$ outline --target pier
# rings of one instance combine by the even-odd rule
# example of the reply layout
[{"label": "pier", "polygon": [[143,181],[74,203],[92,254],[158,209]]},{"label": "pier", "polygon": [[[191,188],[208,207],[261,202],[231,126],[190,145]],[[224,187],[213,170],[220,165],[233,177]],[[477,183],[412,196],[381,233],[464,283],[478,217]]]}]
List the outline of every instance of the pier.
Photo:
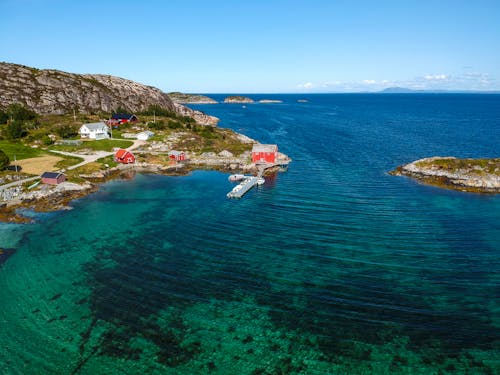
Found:
[{"label": "pier", "polygon": [[252,188],[256,185],[257,185],[259,181],[259,177],[255,177],[253,176],[245,179],[239,184],[234,187],[227,195],[228,198],[240,198]]}]

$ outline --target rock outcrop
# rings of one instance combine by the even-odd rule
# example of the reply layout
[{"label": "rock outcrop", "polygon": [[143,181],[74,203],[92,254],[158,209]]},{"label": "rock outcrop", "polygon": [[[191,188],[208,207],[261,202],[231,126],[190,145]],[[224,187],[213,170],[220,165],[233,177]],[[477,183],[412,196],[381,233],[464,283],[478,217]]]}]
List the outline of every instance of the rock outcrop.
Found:
[{"label": "rock outcrop", "polygon": [[229,96],[224,99],[224,103],[253,103],[254,101],[254,100],[248,97],[237,95],[233,95],[235,96]]},{"label": "rock outcrop", "polygon": [[41,70],[11,63],[0,63],[0,108],[4,108],[13,103],[20,103],[40,114],[59,114],[70,113],[75,110],[81,113],[111,112],[119,108],[124,108],[133,112],[138,112],[145,109],[151,105],[157,105],[182,115],[193,117],[203,125],[215,125],[218,119],[203,114],[173,102],[168,95],[159,89],[122,78],[108,75],[94,74],[77,74],[64,72],[56,70]]},{"label": "rock outcrop", "polygon": [[451,188],[457,190],[473,192],[496,193],[500,193],[500,158],[486,159],[460,159],[453,157],[432,157],[418,160],[405,165],[400,166],[389,173],[395,175],[404,175],[435,186]]}]

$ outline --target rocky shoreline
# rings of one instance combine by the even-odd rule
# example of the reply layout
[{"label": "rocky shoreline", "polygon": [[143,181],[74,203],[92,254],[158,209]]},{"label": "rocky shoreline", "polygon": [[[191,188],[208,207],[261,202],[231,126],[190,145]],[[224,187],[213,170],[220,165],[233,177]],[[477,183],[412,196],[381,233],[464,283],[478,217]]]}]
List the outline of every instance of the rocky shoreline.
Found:
[{"label": "rocky shoreline", "polygon": [[[186,175],[195,170],[214,170],[232,173],[258,173],[257,165],[248,161],[250,157],[248,151],[237,157],[226,151],[218,154],[212,153],[204,153],[197,156],[193,155],[185,162],[166,164],[139,162],[134,164],[122,165],[97,171],[90,174],[80,174],[79,177],[85,180],[80,184],[69,182],[64,182],[56,186],[42,185],[40,189],[29,191],[23,191],[19,186],[1,191],[0,210],[0,222],[28,223],[32,220],[21,213],[22,209],[32,210],[36,212],[46,212],[70,209],[71,201],[85,196],[97,191],[102,183],[115,179],[124,178],[129,179],[138,173],[169,175]],[[285,154],[279,154],[282,161],[290,160]],[[277,168],[270,168],[267,173],[274,173]],[[10,192],[9,199],[5,200],[6,193]],[[249,138],[242,135],[245,139]]]},{"label": "rocky shoreline", "polygon": [[468,192],[485,193],[496,194],[500,193],[500,158],[486,159],[460,159],[453,157],[431,157],[418,160],[398,167],[389,173],[398,176],[407,176],[415,179],[421,182],[435,186]]}]

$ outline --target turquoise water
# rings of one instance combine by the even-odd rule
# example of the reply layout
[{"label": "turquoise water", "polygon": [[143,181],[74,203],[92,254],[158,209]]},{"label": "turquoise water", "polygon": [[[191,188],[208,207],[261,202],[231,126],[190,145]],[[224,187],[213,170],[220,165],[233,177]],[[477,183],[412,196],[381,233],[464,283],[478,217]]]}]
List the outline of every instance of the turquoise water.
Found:
[{"label": "turquoise water", "polygon": [[38,215],[35,225],[0,225],[0,246],[17,250],[0,268],[1,374],[372,374],[457,374],[500,374],[500,197],[456,192],[421,185],[407,178],[388,176],[387,171],[402,163],[432,155],[471,157],[498,157],[500,133],[500,95],[310,95],[308,103],[297,103],[298,95],[268,95],[260,98],[283,98],[282,104],[228,104],[195,106],[222,119],[220,126],[233,128],[259,140],[276,143],[294,160],[288,171],[268,178],[262,187],[252,190],[241,200],[227,200],[225,194],[232,188],[224,173],[199,171],[184,177],[137,175],[134,179],[106,183],[99,192],[75,202],[71,211]]}]

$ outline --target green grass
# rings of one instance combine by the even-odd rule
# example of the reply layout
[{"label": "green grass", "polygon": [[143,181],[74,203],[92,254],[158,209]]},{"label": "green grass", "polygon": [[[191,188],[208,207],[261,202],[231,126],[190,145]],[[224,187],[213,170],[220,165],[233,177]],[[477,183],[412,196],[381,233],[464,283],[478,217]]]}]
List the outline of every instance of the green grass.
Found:
[{"label": "green grass", "polygon": [[71,152],[76,152],[80,150],[86,149],[90,149],[96,151],[106,151],[111,152],[115,147],[122,148],[126,148],[132,145],[134,141],[124,140],[118,140],[102,139],[104,140],[90,141],[85,141],[80,145],[75,146],[73,145],[56,145],[50,146],[51,150]]},{"label": "green grass", "polygon": [[61,169],[65,169],[69,167],[77,164],[83,161],[83,158],[74,157],[58,154],[56,155],[65,158],[56,164],[56,168]]},{"label": "green grass", "polygon": [[45,154],[45,152],[39,149],[33,148],[26,146],[21,143],[10,141],[0,141],[0,149],[6,153],[9,158],[11,162],[13,161],[15,156],[17,160],[32,158]]}]

